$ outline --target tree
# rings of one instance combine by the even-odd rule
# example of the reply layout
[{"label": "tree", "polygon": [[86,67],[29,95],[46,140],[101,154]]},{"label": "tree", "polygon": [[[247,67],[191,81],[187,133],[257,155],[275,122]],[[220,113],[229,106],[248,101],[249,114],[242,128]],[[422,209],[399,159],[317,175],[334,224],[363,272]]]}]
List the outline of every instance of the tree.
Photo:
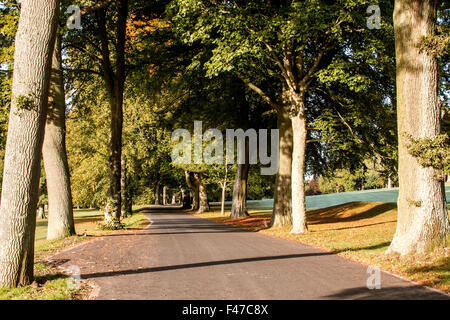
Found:
[{"label": "tree", "polygon": [[48,100],[49,81],[51,70],[51,60],[55,39],[59,5],[59,0],[24,0],[21,4],[21,9],[18,28],[15,40],[14,71],[12,89],[12,99],[6,146],[0,214],[0,287],[14,287],[31,283],[33,279],[34,255],[34,238],[40,171],[41,154]]},{"label": "tree", "polygon": [[[192,190],[194,196],[193,197],[192,210],[196,210],[200,211],[200,187],[201,177],[199,173],[193,173],[192,177],[191,179],[191,174],[189,171],[185,170],[185,177],[187,186]],[[203,186],[203,196],[205,196],[205,191]],[[205,204],[205,201],[202,202]],[[204,209],[203,207],[202,210]]]},{"label": "tree", "polygon": [[198,181],[199,193],[199,202],[198,213],[208,212],[210,209],[207,191],[206,185],[203,181],[203,174],[201,173],[194,173],[194,178]]},{"label": "tree", "polygon": [[115,50],[116,60],[115,71],[111,61],[111,55],[109,47],[110,43],[107,32],[106,8],[102,8],[96,11],[96,20],[98,27],[98,36],[100,41],[101,53],[102,75],[108,92],[111,111],[110,140],[110,156],[109,160],[110,172],[110,182],[107,201],[104,211],[105,217],[105,226],[112,228],[118,228],[120,225],[120,221],[122,205],[121,192],[121,177],[122,143],[123,111],[123,100],[125,77],[125,46],[128,11],[128,0],[118,0],[116,7],[117,14]]},{"label": "tree", "polygon": [[68,50],[67,64],[69,68],[71,77],[75,78],[79,81],[94,80],[102,79],[108,99],[108,106],[110,110],[109,162],[109,185],[104,209],[105,221],[105,227],[114,229],[120,228],[121,204],[121,172],[123,116],[123,104],[126,74],[126,34],[129,9],[128,0],[119,0],[115,1],[102,1],[92,6],[83,8],[83,28],[71,30],[65,38],[65,46]]},{"label": "tree", "polygon": [[75,234],[75,229],[73,215],[73,209],[69,170],[67,157],[66,144],[65,114],[66,110],[62,64],[61,43],[61,36],[57,35],[54,49],[52,57],[52,69],[48,109],[42,153],[43,157],[47,181],[48,203],[48,223],[47,240],[61,238]]},{"label": "tree", "polygon": [[224,216],[225,214],[225,205],[226,195],[226,191],[228,184],[228,165],[225,165],[224,176],[222,181],[220,184],[221,190],[222,188],[221,199],[221,215]]},{"label": "tree", "polygon": [[[245,138],[245,163],[237,165],[235,180],[233,187],[232,204],[230,216],[232,218],[248,217],[247,202],[247,186],[250,166],[249,155],[249,138]],[[236,121],[240,128],[245,130],[250,128],[250,105],[246,98],[245,85],[239,78],[234,78],[233,80],[235,84],[233,88],[235,92],[236,110],[239,117]]]},{"label": "tree", "polygon": [[[447,214],[443,178],[435,164],[427,163],[411,150],[421,140],[428,139],[430,149],[433,140],[439,139],[441,128],[441,115],[437,93],[437,61],[432,52],[421,47],[424,41],[435,36],[436,24],[437,0],[410,0],[400,1],[395,1],[394,20],[397,66],[397,109],[399,148],[399,180],[398,219],[396,233],[387,253],[399,253],[403,255],[411,253],[421,253],[431,250],[445,242],[450,230],[449,219]],[[440,145],[439,149],[443,151],[444,146]]]}]

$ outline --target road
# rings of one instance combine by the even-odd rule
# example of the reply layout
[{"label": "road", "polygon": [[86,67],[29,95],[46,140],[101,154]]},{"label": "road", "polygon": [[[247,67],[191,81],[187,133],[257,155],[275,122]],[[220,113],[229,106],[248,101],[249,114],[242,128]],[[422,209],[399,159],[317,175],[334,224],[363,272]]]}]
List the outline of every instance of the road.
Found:
[{"label": "road", "polygon": [[100,288],[96,299],[276,299],[290,300],[295,299],[450,299],[448,296],[381,272],[381,289],[369,290],[366,285],[368,277],[367,267],[312,247],[247,231],[190,215],[177,210],[154,207],[144,214],[153,222],[146,230],[114,234],[99,238],[55,255],[52,259],[64,268],[74,265],[80,266],[82,278],[93,280]]}]

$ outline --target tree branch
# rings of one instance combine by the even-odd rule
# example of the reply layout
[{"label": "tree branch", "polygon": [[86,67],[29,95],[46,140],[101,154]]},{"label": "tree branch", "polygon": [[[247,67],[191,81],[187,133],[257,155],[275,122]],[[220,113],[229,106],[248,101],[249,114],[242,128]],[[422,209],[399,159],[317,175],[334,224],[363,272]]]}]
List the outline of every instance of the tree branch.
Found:
[{"label": "tree branch", "polygon": [[111,96],[113,94],[114,86],[114,73],[111,62],[110,57],[109,43],[107,35],[106,26],[106,11],[103,9],[96,11],[96,17],[99,30],[99,37],[101,45],[101,51],[102,59],[101,59],[103,71],[103,75],[106,83],[110,91]]},{"label": "tree branch", "polygon": [[78,69],[63,68],[64,71],[72,72],[76,72],[92,74],[100,76],[102,76],[103,75],[99,72],[94,70],[88,69],[84,69],[76,68]]},{"label": "tree branch", "polygon": [[265,101],[276,110],[278,111],[281,110],[281,106],[272,100],[264,91],[254,84],[246,77],[238,72],[237,73],[238,77],[250,88],[261,96],[263,99]]},{"label": "tree branch", "polygon": [[81,14],[86,14],[102,9],[107,6],[113,1],[111,0],[99,0],[95,5],[88,7],[84,7],[80,10],[81,12]]}]

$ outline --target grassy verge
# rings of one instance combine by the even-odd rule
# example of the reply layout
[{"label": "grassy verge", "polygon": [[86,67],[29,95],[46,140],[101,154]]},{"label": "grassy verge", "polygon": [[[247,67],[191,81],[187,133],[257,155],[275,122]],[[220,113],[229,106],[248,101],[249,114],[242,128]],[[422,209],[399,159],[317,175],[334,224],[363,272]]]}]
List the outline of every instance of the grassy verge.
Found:
[{"label": "grassy verge", "polygon": [[[103,218],[103,213],[98,210],[74,210],[74,218],[77,235],[57,240],[46,241],[47,223],[47,219],[37,219],[35,250],[35,282],[31,285],[12,289],[0,288],[0,300],[61,300],[84,299],[88,294],[90,289],[87,283],[82,282],[81,288],[77,290],[71,290],[68,288],[67,281],[68,276],[64,274],[55,266],[48,263],[45,259],[59,251],[106,234],[121,231],[102,230],[101,225]],[[133,215],[123,220],[124,230],[136,230],[145,228],[149,222],[143,214],[142,207],[135,208]]]},{"label": "grassy verge", "polygon": [[308,211],[309,231],[306,235],[291,235],[289,227],[281,228],[269,228],[271,210],[250,210],[250,217],[239,219],[230,219],[226,217],[220,216],[219,208],[213,208],[211,212],[195,215],[276,237],[300,242],[314,246],[364,264],[377,266],[385,270],[417,282],[450,293],[450,246],[438,248],[434,253],[418,256],[411,256],[401,257],[383,254],[392,240],[396,227],[397,211],[395,203],[368,202],[353,202],[322,209]]}]

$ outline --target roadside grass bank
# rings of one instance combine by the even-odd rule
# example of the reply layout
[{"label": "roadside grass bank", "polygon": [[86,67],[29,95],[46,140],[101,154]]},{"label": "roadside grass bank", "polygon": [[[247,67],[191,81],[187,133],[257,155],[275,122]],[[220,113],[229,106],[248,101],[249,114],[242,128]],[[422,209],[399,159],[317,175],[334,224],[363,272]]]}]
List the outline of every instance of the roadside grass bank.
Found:
[{"label": "roadside grass bank", "polygon": [[127,218],[123,219],[122,222],[124,229],[115,231],[101,229],[101,224],[103,220],[103,211],[94,209],[80,210],[74,210],[74,215],[76,235],[62,239],[54,240],[46,240],[47,228],[47,219],[37,219],[35,242],[35,279],[34,283],[30,285],[12,289],[0,288],[0,300],[74,300],[85,299],[89,294],[91,288],[85,281],[81,281],[81,288],[73,290],[69,288],[67,280],[69,276],[61,272],[56,265],[48,262],[47,258],[60,251],[93,239],[100,236],[113,233],[130,230],[140,230],[145,228],[149,223],[148,219],[144,216],[145,206],[133,207],[133,214]]},{"label": "roadside grass bank", "polygon": [[395,203],[371,202],[352,202],[325,208],[307,211],[309,232],[304,235],[296,235],[290,234],[290,227],[276,228],[270,228],[271,210],[249,210],[250,217],[231,220],[228,216],[230,211],[226,210],[226,216],[220,216],[220,207],[212,206],[210,212],[200,214],[189,212],[200,217],[231,225],[272,236],[299,242],[320,248],[326,251],[335,253],[339,255],[362,264],[377,266],[381,269],[419,283],[445,292],[450,293],[450,236],[447,242],[447,246],[438,248],[432,253],[419,256],[408,256],[402,257],[384,254],[394,236],[397,219],[397,209]]}]

